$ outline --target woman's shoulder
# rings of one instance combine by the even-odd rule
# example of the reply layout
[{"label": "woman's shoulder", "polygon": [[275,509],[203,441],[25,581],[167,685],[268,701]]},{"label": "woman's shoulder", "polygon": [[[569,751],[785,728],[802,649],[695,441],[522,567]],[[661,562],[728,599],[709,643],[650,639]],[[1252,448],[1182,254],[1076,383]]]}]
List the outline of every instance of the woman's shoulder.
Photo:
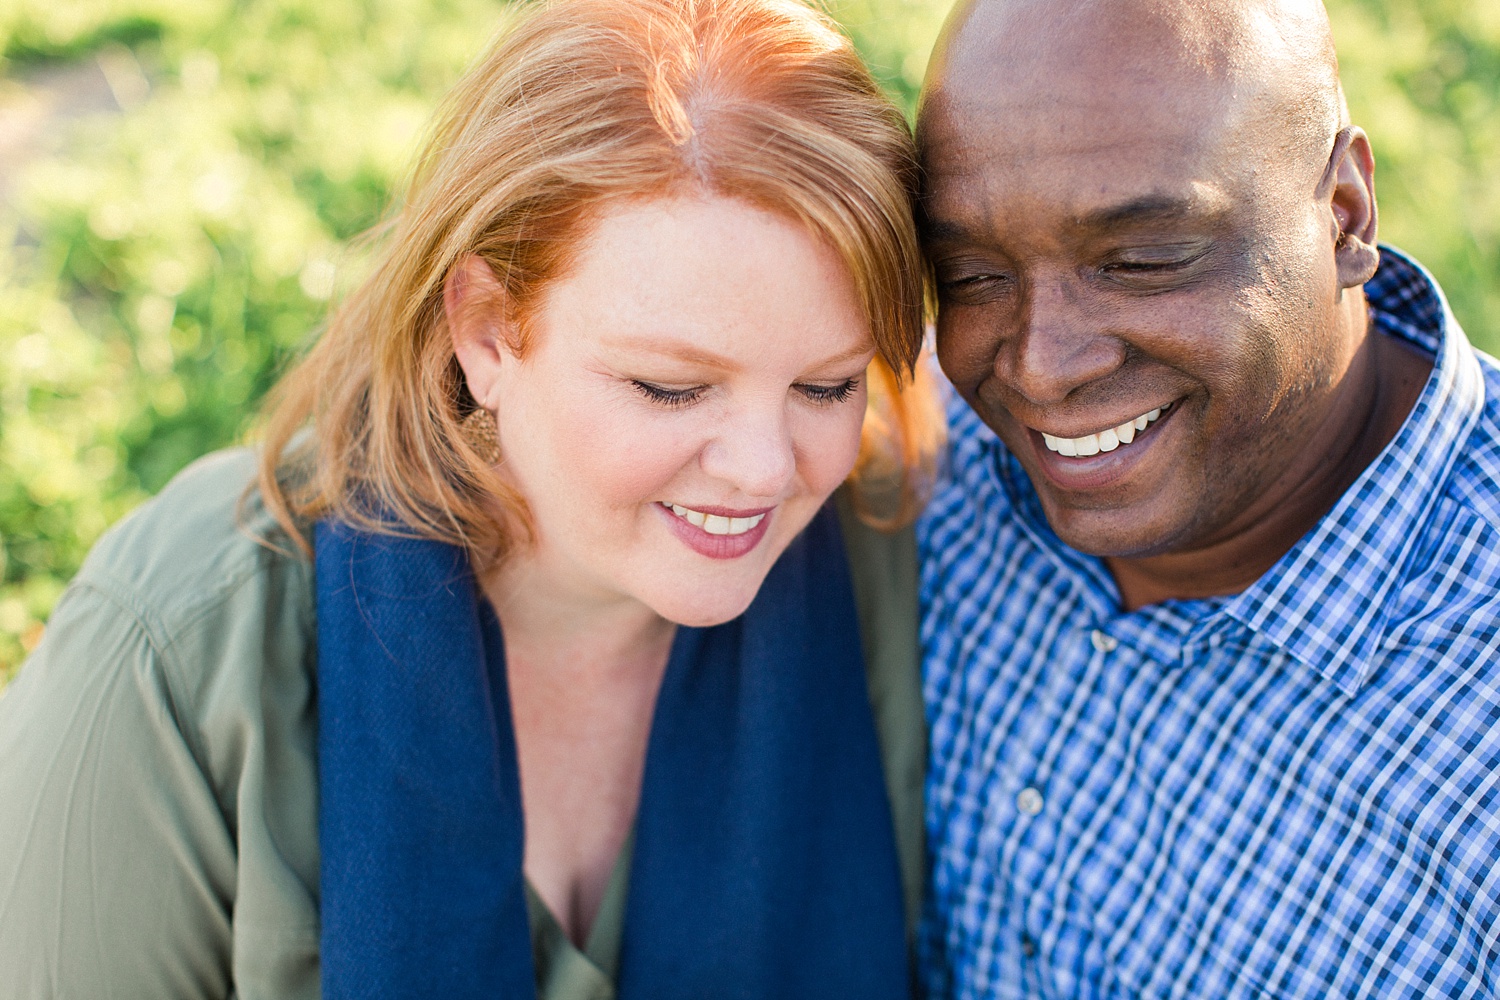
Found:
[{"label": "woman's shoulder", "polygon": [[230,451],[197,462],[99,541],[50,618],[44,637],[0,702],[0,799],[17,808],[0,811],[0,841],[16,847],[0,853],[0,910],[30,918],[0,922],[0,981],[41,984],[37,992],[176,997],[190,982],[198,995],[316,996],[317,985],[317,908],[315,632],[311,567],[291,544],[271,549],[263,541],[285,541],[251,493],[256,461],[249,451]]},{"label": "woman's shoulder", "polygon": [[[246,448],[213,453],[185,468],[162,491],[110,530],[95,546],[54,611],[41,644],[21,672],[14,695],[33,686],[61,691],[128,681],[129,688],[157,701],[188,745],[225,806],[234,802],[246,754],[269,741],[281,740],[279,750],[298,760],[313,753],[316,655],[316,608],[312,563],[276,525],[253,489],[258,456]],[[31,696],[46,701],[40,689]]]},{"label": "woman's shoulder", "polygon": [[[109,685],[128,677],[131,689],[154,693],[222,793],[228,795],[245,740],[260,742],[268,731],[297,734],[298,752],[309,752],[316,657],[315,594],[311,562],[277,526],[254,492],[257,456],[246,448],[213,453],[184,469],[161,492],[107,532],[95,546],[54,611],[41,644],[21,672],[16,688]],[[234,744],[233,753],[215,752],[221,744]]]},{"label": "woman's shoulder", "polygon": [[266,510],[254,488],[257,458],[253,450],[242,448],[213,453],[189,465],[155,496],[107,532],[88,555],[72,586],[99,591],[139,618],[158,640],[170,641],[174,633],[231,602],[233,595],[246,589],[289,589],[306,594],[308,614],[312,611],[311,565]]},{"label": "woman's shoulder", "polygon": [[923,848],[922,836],[923,786],[926,762],[926,731],[920,679],[920,657],[917,550],[914,530],[910,526],[894,531],[875,529],[860,519],[848,490],[842,488],[835,497],[858,615],[869,690],[893,816],[901,865],[909,928],[914,928],[920,906]]}]

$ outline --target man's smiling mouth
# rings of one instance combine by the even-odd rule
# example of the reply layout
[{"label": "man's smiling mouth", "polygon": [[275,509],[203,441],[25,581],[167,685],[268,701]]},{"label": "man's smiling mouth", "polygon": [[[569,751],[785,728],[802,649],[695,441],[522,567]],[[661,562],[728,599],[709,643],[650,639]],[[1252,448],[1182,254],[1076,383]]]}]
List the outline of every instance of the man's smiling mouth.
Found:
[{"label": "man's smiling mouth", "polygon": [[1041,436],[1047,449],[1066,457],[1091,457],[1102,452],[1111,452],[1122,446],[1131,444],[1136,436],[1170,410],[1172,403],[1162,407],[1155,408],[1117,426],[1105,429],[1099,432],[1072,438],[1059,437],[1042,432]]}]

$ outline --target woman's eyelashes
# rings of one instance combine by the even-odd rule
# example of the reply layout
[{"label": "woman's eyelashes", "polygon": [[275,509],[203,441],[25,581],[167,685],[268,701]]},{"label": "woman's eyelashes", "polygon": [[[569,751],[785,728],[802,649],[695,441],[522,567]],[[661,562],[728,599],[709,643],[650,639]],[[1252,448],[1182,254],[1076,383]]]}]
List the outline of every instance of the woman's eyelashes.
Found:
[{"label": "woman's eyelashes", "polygon": [[650,401],[671,408],[680,408],[691,404],[701,397],[708,387],[700,386],[678,389],[670,388],[642,380],[634,379],[630,383]]},{"label": "woman's eyelashes", "polygon": [[[688,406],[698,401],[709,390],[709,386],[703,385],[681,388],[674,388],[639,379],[631,379],[630,384],[649,401],[664,407],[676,409]],[[796,383],[792,387],[810,402],[819,405],[831,405],[844,402],[851,398],[858,388],[860,380],[856,377],[834,384],[808,383]]]},{"label": "woman's eyelashes", "polygon": [[858,390],[859,378],[851,378],[843,382],[831,385],[812,383],[798,383],[794,387],[812,402],[820,404],[830,404],[841,403],[849,399]]}]

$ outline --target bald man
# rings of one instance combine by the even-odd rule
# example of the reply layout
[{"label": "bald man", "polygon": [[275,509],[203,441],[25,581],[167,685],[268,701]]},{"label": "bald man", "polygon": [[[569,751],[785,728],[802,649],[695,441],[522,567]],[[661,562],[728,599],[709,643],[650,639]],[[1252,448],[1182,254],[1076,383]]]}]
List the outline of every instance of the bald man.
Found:
[{"label": "bald man", "polygon": [[956,390],[949,471],[919,529],[926,689],[933,741],[927,805],[933,875],[919,948],[932,997],[1496,997],[1500,978],[1500,368],[1472,349],[1429,274],[1378,242],[1372,154],[1365,133],[1348,123],[1325,11],[1313,0],[971,0],[954,11],[934,58],[918,121],[926,171],[924,230],[939,290],[938,358]]}]

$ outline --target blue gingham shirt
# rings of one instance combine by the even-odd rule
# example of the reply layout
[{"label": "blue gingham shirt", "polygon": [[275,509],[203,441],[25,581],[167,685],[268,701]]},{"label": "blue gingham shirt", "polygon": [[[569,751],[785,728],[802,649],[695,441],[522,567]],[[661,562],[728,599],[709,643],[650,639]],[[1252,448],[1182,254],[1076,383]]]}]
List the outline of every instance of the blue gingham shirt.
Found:
[{"label": "blue gingham shirt", "polygon": [[923,978],[931,997],[1286,998],[1471,998],[1500,996],[1500,368],[1471,348],[1429,276],[1390,249],[1367,291],[1375,324],[1433,354],[1436,367],[1400,433],[1310,533],[1251,589],[1230,598],[1168,602],[1125,614],[1103,563],[1067,547],[1050,531],[1023,468],[961,401],[953,408],[950,470],[920,528],[926,702],[932,740],[927,809],[931,879],[919,943]]}]

